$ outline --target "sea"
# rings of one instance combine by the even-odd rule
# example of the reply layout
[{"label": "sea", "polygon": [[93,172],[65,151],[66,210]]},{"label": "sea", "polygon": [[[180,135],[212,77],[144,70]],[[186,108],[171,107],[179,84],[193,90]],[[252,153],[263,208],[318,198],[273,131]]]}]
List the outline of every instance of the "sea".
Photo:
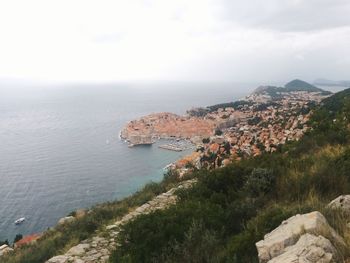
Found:
[{"label": "sea", "polygon": [[[218,83],[162,83],[132,84],[128,83],[108,84],[62,84],[14,85],[0,83],[0,240],[8,239],[11,243],[17,233],[24,235],[42,232],[55,225],[59,219],[79,208],[88,208],[102,202],[118,200],[133,193],[149,182],[162,180],[166,165],[180,158],[189,152],[174,152],[157,148],[159,142],[151,146],[139,146],[131,148],[118,137],[123,126],[129,121],[150,113],[167,111],[182,114],[192,107],[204,106],[233,101],[243,97],[256,88],[258,84]],[[26,220],[22,225],[15,225],[13,221],[24,216]]]}]

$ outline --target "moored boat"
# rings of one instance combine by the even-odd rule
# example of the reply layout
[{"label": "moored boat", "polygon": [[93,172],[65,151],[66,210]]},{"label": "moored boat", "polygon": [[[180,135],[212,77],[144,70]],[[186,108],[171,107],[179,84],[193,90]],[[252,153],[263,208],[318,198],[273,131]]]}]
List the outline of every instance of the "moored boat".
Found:
[{"label": "moored boat", "polygon": [[17,226],[18,225],[22,223],[26,220],[25,217],[23,217],[18,219],[14,222]]}]

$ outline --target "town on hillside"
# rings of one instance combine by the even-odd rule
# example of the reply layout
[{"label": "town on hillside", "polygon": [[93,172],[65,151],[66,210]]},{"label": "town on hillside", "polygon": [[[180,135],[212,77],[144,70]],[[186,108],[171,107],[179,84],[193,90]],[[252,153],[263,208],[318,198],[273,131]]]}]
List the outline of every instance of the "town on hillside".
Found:
[{"label": "town on hillside", "polygon": [[289,141],[299,140],[308,129],[308,121],[313,107],[332,94],[300,80],[295,80],[288,83],[283,87],[263,86],[256,89],[253,93],[238,101],[211,106],[204,108],[197,108],[189,110],[185,116],[181,116],[170,113],[157,113],[146,116],[128,123],[121,133],[121,138],[125,139],[131,146],[142,144],[152,144],[158,139],[175,139],[174,146],[161,148],[173,150],[181,150],[181,147],[177,146],[179,140],[188,140],[195,145],[195,152],[167,167],[175,169],[182,175],[194,168],[214,168],[224,166],[236,160],[249,156],[256,156],[264,152],[275,152],[279,146]]}]

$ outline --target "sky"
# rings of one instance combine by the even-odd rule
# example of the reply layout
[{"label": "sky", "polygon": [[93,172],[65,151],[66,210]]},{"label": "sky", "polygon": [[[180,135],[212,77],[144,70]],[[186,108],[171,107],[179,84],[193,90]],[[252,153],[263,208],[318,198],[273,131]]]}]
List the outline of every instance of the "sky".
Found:
[{"label": "sky", "polygon": [[0,0],[0,79],[13,79],[66,82],[161,81],[255,82],[283,81],[299,78],[311,81],[317,78],[325,78],[337,80],[350,79],[350,0],[344,0],[147,0]]}]

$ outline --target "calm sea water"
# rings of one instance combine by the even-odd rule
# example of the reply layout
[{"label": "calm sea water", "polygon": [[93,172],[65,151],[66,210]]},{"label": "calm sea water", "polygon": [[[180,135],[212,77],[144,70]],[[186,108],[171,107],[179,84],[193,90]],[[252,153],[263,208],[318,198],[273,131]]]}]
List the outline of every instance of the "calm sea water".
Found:
[{"label": "calm sea water", "polygon": [[[119,132],[125,123],[130,120],[152,112],[167,111],[182,113],[193,106],[203,106],[235,100],[249,93],[257,85],[218,84],[208,85],[178,84],[118,85],[107,85],[40,87],[24,87],[0,86],[0,241],[8,238],[11,242],[17,233],[26,234],[40,232],[56,224],[59,219],[75,209],[88,207],[101,202],[123,198],[139,189],[147,182],[161,180],[163,173],[163,167],[185,154],[158,149],[157,145],[131,148],[119,139]],[[13,221],[24,216],[28,220],[19,226],[15,226]]]}]

